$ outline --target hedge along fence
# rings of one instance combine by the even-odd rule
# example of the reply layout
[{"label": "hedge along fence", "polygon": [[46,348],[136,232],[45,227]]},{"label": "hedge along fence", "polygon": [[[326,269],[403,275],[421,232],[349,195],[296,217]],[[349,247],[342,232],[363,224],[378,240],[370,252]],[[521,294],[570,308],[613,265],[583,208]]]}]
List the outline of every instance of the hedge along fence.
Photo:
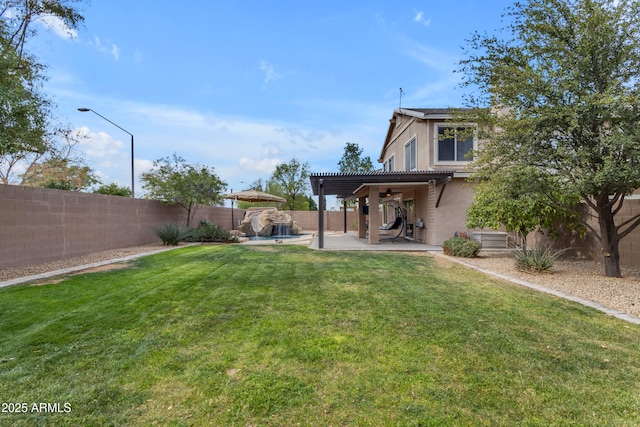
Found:
[{"label": "hedge along fence", "polygon": [[[169,221],[186,224],[186,210],[177,205],[167,205],[160,201],[28,187],[5,185],[0,185],[0,268],[53,261],[100,251],[160,242],[153,229]],[[231,208],[202,206],[195,214],[192,224],[196,226],[201,219],[206,219],[223,228],[231,229]],[[244,209],[233,209],[234,221],[244,216]]]}]

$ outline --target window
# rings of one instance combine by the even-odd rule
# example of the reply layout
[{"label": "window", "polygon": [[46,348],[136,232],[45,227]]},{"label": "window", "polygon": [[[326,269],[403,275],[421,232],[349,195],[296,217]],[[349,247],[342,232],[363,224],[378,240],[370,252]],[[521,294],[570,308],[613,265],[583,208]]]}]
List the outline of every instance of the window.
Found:
[{"label": "window", "polygon": [[405,146],[405,171],[409,171],[416,170],[416,137],[412,138]]},{"label": "window", "polygon": [[391,156],[388,160],[384,162],[384,171],[387,172],[391,172],[395,171],[395,156]]},{"label": "window", "polygon": [[437,139],[436,143],[437,153],[437,162],[468,162],[472,160],[468,156],[474,148],[475,130],[473,127],[454,126],[442,125],[436,125],[437,131]]}]

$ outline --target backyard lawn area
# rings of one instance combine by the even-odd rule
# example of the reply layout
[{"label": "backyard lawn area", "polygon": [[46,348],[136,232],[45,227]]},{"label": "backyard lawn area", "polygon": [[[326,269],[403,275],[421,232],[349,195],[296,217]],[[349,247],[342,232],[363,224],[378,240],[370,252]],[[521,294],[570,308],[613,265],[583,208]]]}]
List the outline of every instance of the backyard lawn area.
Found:
[{"label": "backyard lawn area", "polygon": [[305,247],[281,245],[263,246],[213,245],[183,248],[138,259],[121,269],[70,276],[59,282],[28,284],[0,289],[0,395],[2,399],[1,425],[47,425],[304,426],[551,425],[640,426],[640,328],[586,307],[493,279],[458,265],[424,255],[392,253],[314,251]]}]

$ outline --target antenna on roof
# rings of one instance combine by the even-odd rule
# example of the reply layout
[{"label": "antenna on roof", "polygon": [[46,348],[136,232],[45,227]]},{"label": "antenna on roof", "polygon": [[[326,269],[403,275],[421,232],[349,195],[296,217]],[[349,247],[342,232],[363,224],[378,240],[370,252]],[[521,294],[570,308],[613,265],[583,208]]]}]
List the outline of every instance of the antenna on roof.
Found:
[{"label": "antenna on roof", "polygon": [[402,106],[401,108],[402,100],[402,96],[404,93],[403,89],[400,86],[399,91],[399,109],[401,110]]}]

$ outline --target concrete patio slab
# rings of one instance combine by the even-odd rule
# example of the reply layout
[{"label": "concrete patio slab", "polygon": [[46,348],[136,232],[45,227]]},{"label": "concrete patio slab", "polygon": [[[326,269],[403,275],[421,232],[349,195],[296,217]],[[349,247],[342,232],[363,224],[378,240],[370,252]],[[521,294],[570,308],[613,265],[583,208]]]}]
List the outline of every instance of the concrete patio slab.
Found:
[{"label": "concrete patio slab", "polygon": [[[324,250],[361,251],[408,251],[412,252],[421,251],[442,251],[442,246],[427,245],[422,243],[400,239],[393,240],[390,238],[381,237],[379,244],[370,244],[367,239],[358,238],[357,233],[353,232],[341,233],[343,232],[325,232],[324,239]],[[315,249],[319,249],[318,238],[315,234],[309,248]]]}]

